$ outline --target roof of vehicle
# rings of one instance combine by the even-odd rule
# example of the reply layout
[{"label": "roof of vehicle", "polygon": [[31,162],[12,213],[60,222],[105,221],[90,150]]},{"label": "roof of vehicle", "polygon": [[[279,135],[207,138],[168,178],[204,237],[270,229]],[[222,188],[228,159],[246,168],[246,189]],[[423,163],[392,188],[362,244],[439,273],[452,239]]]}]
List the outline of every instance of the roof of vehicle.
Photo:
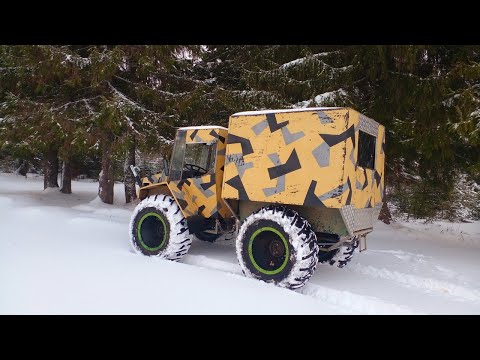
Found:
[{"label": "roof of vehicle", "polygon": [[333,110],[337,109],[341,109],[344,107],[313,107],[311,108],[303,108],[281,109],[273,109],[254,111],[249,111],[239,112],[232,115],[230,116],[240,116],[257,115],[273,113],[280,113],[297,112],[318,111]]},{"label": "roof of vehicle", "polygon": [[220,126],[216,126],[211,125],[207,126],[195,126],[181,127],[177,129],[180,130],[196,130],[196,129],[200,130],[205,129],[205,130],[210,129],[221,129],[228,130],[227,128]]}]

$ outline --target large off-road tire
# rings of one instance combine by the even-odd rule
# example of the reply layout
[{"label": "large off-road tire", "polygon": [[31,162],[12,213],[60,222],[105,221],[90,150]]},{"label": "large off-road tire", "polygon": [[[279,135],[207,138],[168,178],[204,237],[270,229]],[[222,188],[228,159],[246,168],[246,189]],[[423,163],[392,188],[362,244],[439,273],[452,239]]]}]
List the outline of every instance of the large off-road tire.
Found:
[{"label": "large off-road tire", "polygon": [[153,195],[140,202],[136,207],[132,215],[130,223],[130,238],[132,246],[135,252],[150,256],[156,256],[167,259],[177,261],[185,255],[191,246],[192,238],[188,230],[186,221],[178,206],[172,197],[164,195]]},{"label": "large off-road tire", "polygon": [[319,256],[319,262],[323,264],[329,263],[327,264],[341,268],[345,267],[350,261],[359,245],[359,241],[358,237],[354,237],[352,241],[347,244],[343,245],[338,248],[327,253],[320,251]]},{"label": "large off-road tire", "polygon": [[313,274],[317,264],[318,247],[315,234],[309,223],[295,211],[284,206],[277,206],[271,205],[255,212],[247,217],[240,228],[236,243],[236,249],[237,257],[243,272],[247,277],[251,277],[283,287],[291,289],[297,289],[305,285]]},{"label": "large off-road tire", "polygon": [[[338,251],[338,249],[337,249],[327,252],[320,250],[319,250],[318,257],[318,261],[320,264],[324,264],[329,263]],[[323,246],[319,245],[319,249]]]}]

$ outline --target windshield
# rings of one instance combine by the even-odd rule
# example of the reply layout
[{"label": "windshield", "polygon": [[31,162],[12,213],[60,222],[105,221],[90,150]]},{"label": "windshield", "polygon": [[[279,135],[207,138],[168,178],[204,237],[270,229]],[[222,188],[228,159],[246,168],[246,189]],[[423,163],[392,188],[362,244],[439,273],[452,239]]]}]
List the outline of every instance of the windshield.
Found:
[{"label": "windshield", "polygon": [[175,181],[181,179],[183,164],[183,160],[185,152],[186,132],[185,130],[179,130],[176,137],[172,154],[172,159],[170,167],[169,177],[169,181]]},{"label": "windshield", "polygon": [[210,144],[204,143],[185,143],[186,137],[186,132],[181,130],[182,131],[178,131],[173,151],[172,161],[169,181],[176,181],[183,179],[192,178],[214,173],[215,168],[216,150],[216,142]]},{"label": "windshield", "polygon": [[204,169],[209,173],[213,173],[215,160],[214,162],[215,155],[214,157],[215,144],[208,145],[204,143],[191,143],[186,145],[185,159],[184,164],[190,164],[195,165]]}]

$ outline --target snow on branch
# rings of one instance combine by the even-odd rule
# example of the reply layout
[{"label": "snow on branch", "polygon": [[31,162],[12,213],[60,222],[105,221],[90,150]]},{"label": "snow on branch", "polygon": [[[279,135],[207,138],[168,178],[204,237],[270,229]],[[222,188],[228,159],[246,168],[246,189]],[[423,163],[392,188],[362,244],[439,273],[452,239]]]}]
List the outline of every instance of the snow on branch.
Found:
[{"label": "snow on branch", "polygon": [[[314,97],[314,102],[315,102],[317,106],[321,106],[327,102],[335,102],[337,99],[348,96],[347,92],[344,89],[340,88],[338,90],[326,92],[318,95]],[[293,106],[295,108],[303,108],[311,106],[312,100],[306,100],[298,103]]]},{"label": "snow on branch", "polygon": [[[113,76],[118,79],[128,83],[135,86],[141,86],[150,90],[154,90],[158,93],[170,98],[177,98],[186,96],[191,94],[191,92],[174,93],[158,89],[158,87],[157,86],[151,87],[144,83],[136,83],[117,75]],[[109,82],[110,86],[112,85]]]},{"label": "snow on branch", "polygon": [[126,120],[127,120],[127,124],[130,129],[136,134],[140,136],[142,136],[142,135],[139,131],[135,129],[134,124],[130,117],[126,115],[124,115]]},{"label": "snow on branch", "polygon": [[97,95],[97,96],[90,98],[84,98],[74,101],[69,102],[57,107],[53,107],[49,109],[52,111],[55,111],[68,108],[69,107],[76,104],[80,103],[84,103],[89,111],[93,112],[93,110],[91,106],[90,107],[89,102],[97,98],[100,98],[101,96],[102,95]]},{"label": "snow on branch", "polygon": [[64,57],[64,59],[63,63],[71,63],[77,66],[81,69],[85,67],[86,66],[91,64],[91,60],[88,58],[84,58],[70,51],[65,51],[66,49],[64,46],[60,47],[49,45],[43,45],[40,47],[43,47],[48,49],[52,52],[60,55]]},{"label": "snow on branch", "polygon": [[[413,78],[423,82],[428,81],[434,81],[440,79],[445,79],[456,72],[458,70],[454,68],[447,72],[442,74],[439,70],[436,75],[430,75],[426,77],[421,77],[417,75],[411,73],[407,73],[398,71],[388,71],[390,74],[399,75],[401,76]],[[466,65],[466,68],[473,68],[475,69],[479,65],[475,63],[470,65]]]},{"label": "snow on branch", "polygon": [[[302,58],[299,58],[283,64],[278,68],[284,70],[289,68],[294,67],[305,62],[308,59],[316,59],[330,55],[336,53],[340,52],[338,50],[336,51],[319,53],[311,55],[308,55]],[[331,66],[320,60],[320,62],[329,67],[331,67]]]},{"label": "snow on branch", "polygon": [[175,127],[168,123],[163,120],[164,116],[146,108],[138,103],[130,99],[124,94],[113,86],[108,80],[107,83],[113,92],[116,97],[128,104],[134,108],[144,113],[147,113],[158,119],[168,126],[173,128]]}]

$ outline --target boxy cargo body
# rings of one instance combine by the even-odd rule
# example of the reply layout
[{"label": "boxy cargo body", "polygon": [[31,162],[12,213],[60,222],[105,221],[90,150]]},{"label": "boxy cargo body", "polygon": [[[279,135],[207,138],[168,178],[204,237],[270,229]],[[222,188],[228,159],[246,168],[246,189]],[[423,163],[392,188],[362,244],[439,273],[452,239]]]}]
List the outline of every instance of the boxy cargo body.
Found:
[{"label": "boxy cargo body", "polygon": [[333,233],[342,236],[350,236],[371,231],[382,205],[384,182],[384,164],[385,128],[375,121],[350,108],[306,108],[308,109],[249,112],[238,113],[231,116],[229,122],[222,190],[222,197],[232,201],[242,220],[254,210],[268,203],[288,204],[308,220],[317,232]]}]

